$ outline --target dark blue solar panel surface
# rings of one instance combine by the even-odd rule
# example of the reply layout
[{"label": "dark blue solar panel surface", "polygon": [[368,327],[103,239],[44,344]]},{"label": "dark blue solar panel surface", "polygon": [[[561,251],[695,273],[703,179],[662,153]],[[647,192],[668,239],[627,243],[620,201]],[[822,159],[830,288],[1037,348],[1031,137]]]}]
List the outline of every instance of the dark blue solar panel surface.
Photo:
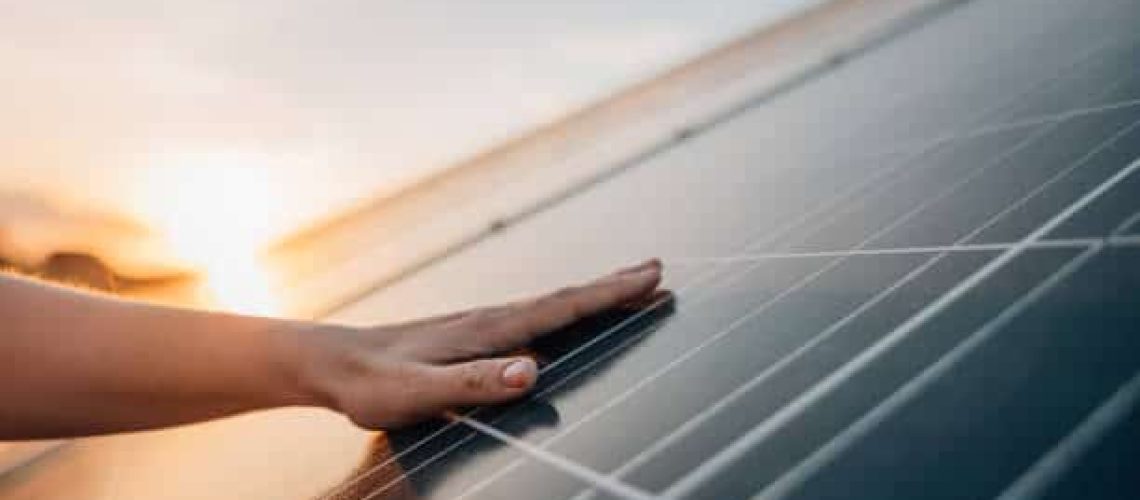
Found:
[{"label": "dark blue solar panel surface", "polygon": [[[470,417],[644,493],[699,498],[993,498],[1022,478],[1140,370],[1140,242],[1140,136],[1140,4],[1133,1],[979,0],[956,6],[939,17],[778,97],[758,103],[646,160],[642,164],[341,312],[343,319],[422,316],[541,290],[649,255],[663,255],[674,300],[644,312],[618,312],[577,325],[562,344],[536,346],[552,358],[534,398],[509,407],[478,409]],[[364,497],[398,497],[410,491],[432,498],[605,498],[614,495],[527,450],[461,425],[438,422],[388,436],[396,459],[366,474]],[[1053,474],[1040,490],[1048,498],[1139,497],[1135,411],[1105,427],[1084,453]]]},{"label": "dark blue solar panel surface", "polygon": [[1074,467],[1065,473],[1043,498],[1051,500],[1094,498],[1108,500],[1135,498],[1136,493],[1140,488],[1140,474],[1137,474],[1136,465],[1140,459],[1140,407],[1134,407],[1108,435],[1101,439],[1095,448]]},{"label": "dark blue solar panel surface", "polygon": [[[1130,297],[1140,284],[1140,248],[1122,248],[1105,251],[1003,329],[1003,333],[984,343],[840,457],[793,496],[800,498],[848,498],[854,489],[873,498],[948,498],[993,497],[1072,429],[1140,369],[1140,336],[1136,335],[1140,312]],[[930,474],[940,470],[954,473]]]}]

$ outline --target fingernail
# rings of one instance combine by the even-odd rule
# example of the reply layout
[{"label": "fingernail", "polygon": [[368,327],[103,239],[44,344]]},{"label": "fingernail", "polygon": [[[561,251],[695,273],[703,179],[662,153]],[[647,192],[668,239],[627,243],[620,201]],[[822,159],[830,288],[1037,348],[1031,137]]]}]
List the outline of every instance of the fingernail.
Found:
[{"label": "fingernail", "polygon": [[531,382],[537,370],[534,361],[526,358],[522,358],[513,361],[506,365],[501,374],[503,382],[506,386],[514,388],[520,388],[527,387]]}]

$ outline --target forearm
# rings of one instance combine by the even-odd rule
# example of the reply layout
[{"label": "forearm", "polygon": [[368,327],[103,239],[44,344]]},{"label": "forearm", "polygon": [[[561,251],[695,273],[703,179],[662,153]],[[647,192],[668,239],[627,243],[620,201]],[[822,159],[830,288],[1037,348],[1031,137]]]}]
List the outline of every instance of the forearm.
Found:
[{"label": "forearm", "polygon": [[304,351],[298,344],[305,330],[318,327],[304,323],[171,308],[123,301],[10,277],[0,277],[0,317],[5,319],[0,339],[0,387],[5,403],[0,406],[0,438],[61,437],[153,428],[213,418],[262,408],[319,402],[303,381]]},{"label": "forearm", "polygon": [[0,275],[0,439],[52,438],[156,428],[204,420],[252,410],[291,405],[317,405],[339,411],[364,428],[389,428],[440,415],[457,407],[501,403],[521,397],[534,386],[539,372],[533,359],[507,354],[582,318],[607,309],[653,298],[662,275],[659,261],[649,261],[591,282],[529,300],[393,325],[353,328],[179,309],[136,303]]}]

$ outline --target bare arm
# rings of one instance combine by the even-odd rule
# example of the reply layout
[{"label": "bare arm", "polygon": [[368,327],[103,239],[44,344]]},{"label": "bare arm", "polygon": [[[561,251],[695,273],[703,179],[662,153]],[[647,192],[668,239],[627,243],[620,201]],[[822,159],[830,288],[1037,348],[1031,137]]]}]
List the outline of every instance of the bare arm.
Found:
[{"label": "bare arm", "polygon": [[86,293],[9,276],[0,278],[0,440],[74,436],[164,427],[260,409],[296,405],[322,406],[342,412],[360,425],[374,429],[399,425],[430,417],[457,406],[501,402],[522,396],[534,383],[537,371],[531,359],[497,356],[581,317],[650,295],[660,282],[660,264],[651,262],[604,277],[592,283],[528,301],[403,324],[362,329],[156,306]]}]

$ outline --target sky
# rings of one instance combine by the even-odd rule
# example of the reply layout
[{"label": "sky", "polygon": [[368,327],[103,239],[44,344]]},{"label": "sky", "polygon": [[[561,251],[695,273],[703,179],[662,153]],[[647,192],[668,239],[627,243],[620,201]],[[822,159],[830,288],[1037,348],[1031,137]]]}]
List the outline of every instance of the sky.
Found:
[{"label": "sky", "polygon": [[455,162],[612,93],[786,15],[813,0],[668,0],[541,2],[426,0],[404,2],[365,0],[27,1],[0,0],[0,188],[0,192],[31,192],[73,201],[96,210],[125,213],[170,234],[170,239],[200,239],[222,225],[227,236],[242,235],[244,244],[256,245]]}]

